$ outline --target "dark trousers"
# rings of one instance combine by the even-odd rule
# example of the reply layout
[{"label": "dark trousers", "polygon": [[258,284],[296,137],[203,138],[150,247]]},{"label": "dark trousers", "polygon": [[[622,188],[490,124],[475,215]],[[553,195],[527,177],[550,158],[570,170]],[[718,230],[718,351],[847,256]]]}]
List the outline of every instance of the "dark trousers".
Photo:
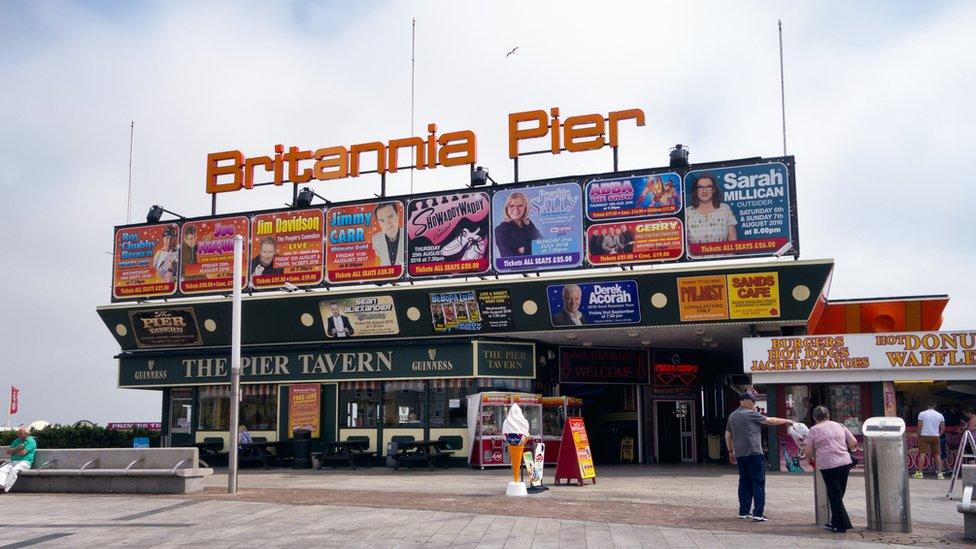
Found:
[{"label": "dark trousers", "polygon": [[765,500],[765,469],[764,456],[760,454],[737,457],[737,462],[739,477],[738,491],[739,505],[739,515],[745,515],[750,513],[750,506],[752,515],[763,515]]},{"label": "dark trousers", "polygon": [[849,516],[843,502],[843,498],[846,492],[847,483],[851,465],[846,465],[829,469],[825,469],[820,471],[825,483],[831,518],[829,523],[836,528],[842,530],[846,530],[852,527]]}]

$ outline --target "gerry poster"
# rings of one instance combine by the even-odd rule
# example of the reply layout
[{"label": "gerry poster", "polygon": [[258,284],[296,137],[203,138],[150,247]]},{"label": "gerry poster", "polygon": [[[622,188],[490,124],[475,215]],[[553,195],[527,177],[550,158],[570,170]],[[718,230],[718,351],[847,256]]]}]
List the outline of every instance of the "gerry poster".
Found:
[{"label": "gerry poster", "polygon": [[[249,221],[246,216],[237,217],[185,222],[181,228],[180,248],[181,252],[181,266],[180,289],[182,293],[187,294],[212,292],[233,289],[233,254],[234,236],[241,235],[246,243],[248,239]],[[245,249],[241,267],[242,281],[245,286],[248,274],[248,263]]]},{"label": "gerry poster", "polygon": [[113,258],[113,298],[132,298],[173,295],[176,291],[180,263],[178,234],[179,226],[171,223],[151,226],[120,229],[116,231]]},{"label": "gerry poster", "polygon": [[441,276],[456,274],[475,274],[487,271],[489,267],[490,223],[489,207],[491,202],[485,192],[442,195],[410,201],[408,207],[407,234],[408,242],[408,272],[411,277]]},{"label": "gerry poster", "polygon": [[685,223],[689,258],[696,259],[726,256],[774,255],[791,243],[792,236],[790,219],[789,176],[787,167],[781,162],[692,171],[685,175],[686,198]]},{"label": "gerry poster", "polygon": [[500,191],[494,194],[492,201],[492,216],[494,259],[494,268],[499,272],[533,271],[572,268],[581,265],[583,252],[581,239],[583,222],[581,187],[574,182],[554,185],[531,187]]},{"label": "gerry poster", "polygon": [[324,214],[319,208],[289,212],[283,212],[255,215],[252,221],[250,273],[252,288],[279,288],[286,282],[299,286],[318,285],[323,279],[323,260]]},{"label": "gerry poster", "polygon": [[403,217],[403,204],[397,201],[373,203],[328,208],[326,219],[327,224],[326,255],[327,266],[326,270],[328,283],[336,283],[399,279],[403,273],[405,243]]},{"label": "gerry poster", "polygon": [[587,230],[587,259],[591,265],[619,264],[653,262],[677,260],[682,257],[684,250],[682,221],[674,217],[655,220],[592,224]]}]

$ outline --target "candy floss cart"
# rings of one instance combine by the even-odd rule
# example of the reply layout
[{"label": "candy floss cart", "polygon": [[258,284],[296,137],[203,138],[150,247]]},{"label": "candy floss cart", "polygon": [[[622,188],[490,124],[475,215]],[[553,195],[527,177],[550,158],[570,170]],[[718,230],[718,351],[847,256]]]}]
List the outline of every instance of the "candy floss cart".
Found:
[{"label": "candy floss cart", "polygon": [[543,431],[545,447],[545,461],[547,465],[556,463],[562,438],[564,424],[567,417],[581,417],[583,402],[580,398],[564,396],[558,397],[543,397]]},{"label": "candy floss cart", "polygon": [[542,396],[535,394],[500,392],[487,392],[468,396],[468,438],[471,442],[471,452],[469,456],[469,463],[472,467],[503,466],[510,464],[508,448],[502,428],[511,405],[517,403],[529,424],[529,443],[543,440],[542,425]]}]

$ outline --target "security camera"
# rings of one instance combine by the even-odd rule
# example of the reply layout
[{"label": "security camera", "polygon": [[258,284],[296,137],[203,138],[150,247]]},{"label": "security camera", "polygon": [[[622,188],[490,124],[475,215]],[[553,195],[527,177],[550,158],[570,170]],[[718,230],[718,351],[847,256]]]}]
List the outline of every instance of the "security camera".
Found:
[{"label": "security camera", "polygon": [[283,285],[283,289],[288,292],[294,292],[299,290],[300,288],[293,284],[289,282],[285,282]]}]

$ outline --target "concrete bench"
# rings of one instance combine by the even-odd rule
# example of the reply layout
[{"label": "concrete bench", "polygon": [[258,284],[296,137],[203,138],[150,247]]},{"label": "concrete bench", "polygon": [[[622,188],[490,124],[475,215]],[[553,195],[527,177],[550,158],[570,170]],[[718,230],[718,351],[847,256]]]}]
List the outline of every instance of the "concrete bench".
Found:
[{"label": "concrete bench", "polygon": [[203,478],[212,475],[212,469],[198,467],[198,448],[153,448],[141,449],[119,448],[98,449],[37,449],[32,468],[21,472],[12,490],[19,492],[119,493],[189,493],[203,491]]}]

